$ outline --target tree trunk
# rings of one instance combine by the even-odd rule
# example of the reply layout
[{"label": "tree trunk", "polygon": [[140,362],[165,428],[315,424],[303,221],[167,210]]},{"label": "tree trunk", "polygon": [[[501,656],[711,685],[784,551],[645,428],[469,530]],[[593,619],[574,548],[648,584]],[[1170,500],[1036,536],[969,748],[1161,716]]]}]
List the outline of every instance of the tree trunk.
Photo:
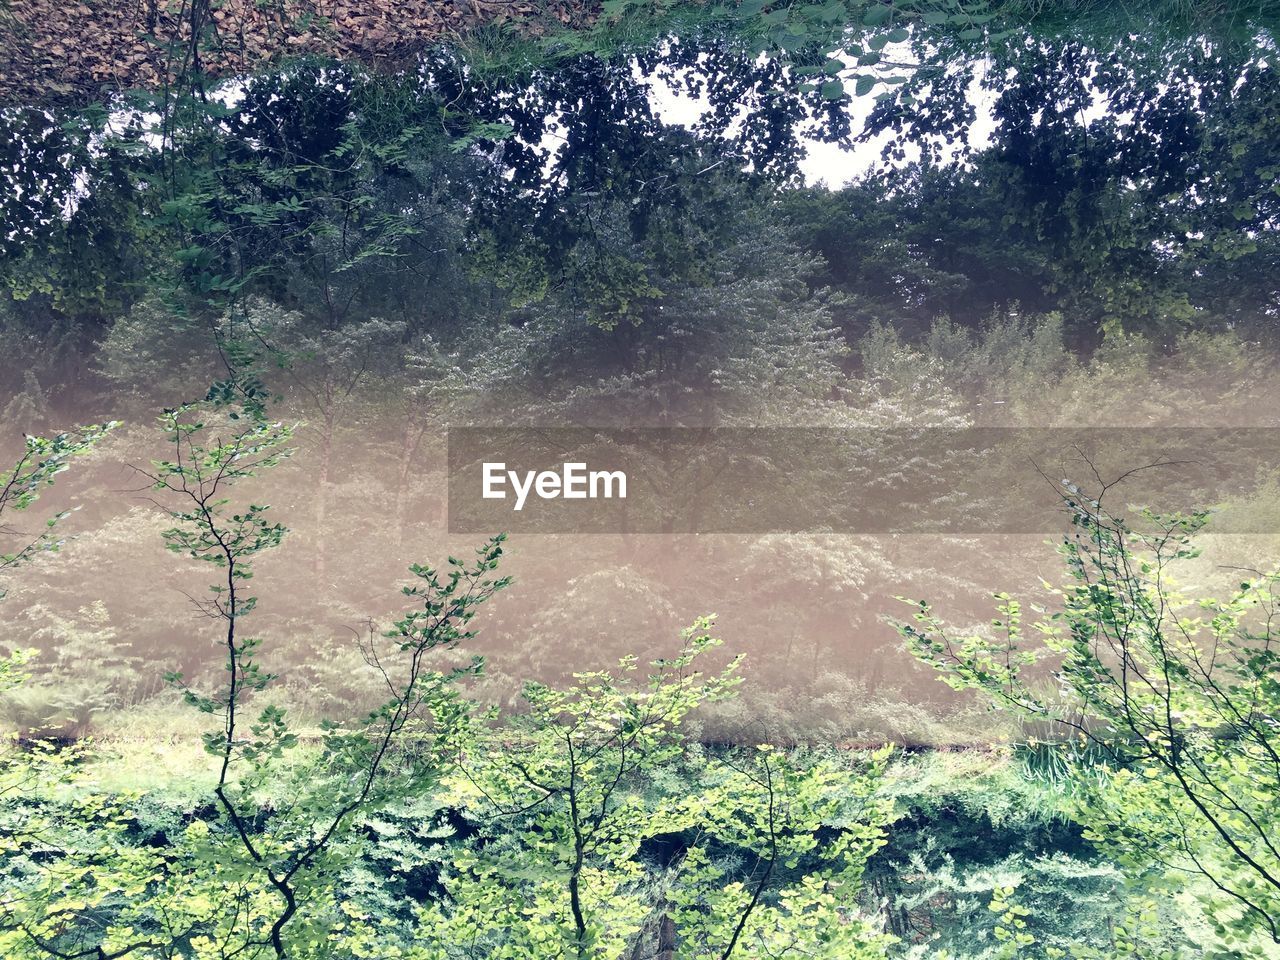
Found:
[{"label": "tree trunk", "polygon": [[327,569],[327,508],[333,443],[334,419],[331,412],[326,414],[321,438],[319,462],[318,466],[315,511],[316,534],[314,556],[314,574],[318,584],[322,586],[326,583]]},{"label": "tree trunk", "polygon": [[673,919],[668,914],[664,914],[661,918],[658,931],[658,951],[654,960],[675,960],[675,953],[678,943],[677,930]]},{"label": "tree trunk", "polygon": [[393,520],[394,526],[393,541],[398,550],[403,546],[406,527],[409,521],[407,514],[409,498],[409,490],[413,461],[426,428],[415,423],[411,417],[406,417],[401,446],[397,480],[394,495]]}]

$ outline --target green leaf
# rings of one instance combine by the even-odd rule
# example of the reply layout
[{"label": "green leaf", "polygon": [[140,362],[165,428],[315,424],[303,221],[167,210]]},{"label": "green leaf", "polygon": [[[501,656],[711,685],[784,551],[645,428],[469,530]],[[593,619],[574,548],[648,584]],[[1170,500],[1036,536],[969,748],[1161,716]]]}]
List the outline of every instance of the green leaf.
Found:
[{"label": "green leaf", "polygon": [[868,26],[878,26],[887,22],[890,18],[892,14],[892,7],[886,4],[878,3],[868,8],[863,17],[863,23]]}]

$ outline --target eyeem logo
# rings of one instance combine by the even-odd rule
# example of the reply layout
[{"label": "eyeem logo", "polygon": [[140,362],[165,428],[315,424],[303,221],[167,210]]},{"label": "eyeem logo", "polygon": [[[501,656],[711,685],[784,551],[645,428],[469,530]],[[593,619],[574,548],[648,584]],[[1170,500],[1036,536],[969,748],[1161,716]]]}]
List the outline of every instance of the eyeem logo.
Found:
[{"label": "eyeem logo", "polygon": [[506,499],[508,483],[515,495],[514,510],[521,511],[531,491],[540,499],[626,499],[627,475],[622,471],[588,471],[586,464],[581,462],[564,462],[561,470],[527,471],[522,475],[513,470],[506,470],[506,462],[484,462],[483,467],[483,488],[482,495],[484,499]]}]

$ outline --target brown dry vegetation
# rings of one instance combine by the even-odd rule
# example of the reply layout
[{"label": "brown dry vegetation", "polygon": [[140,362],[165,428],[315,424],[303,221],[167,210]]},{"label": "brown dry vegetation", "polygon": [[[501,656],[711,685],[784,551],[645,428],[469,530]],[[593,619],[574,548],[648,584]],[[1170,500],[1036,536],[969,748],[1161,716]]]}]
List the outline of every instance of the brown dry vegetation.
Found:
[{"label": "brown dry vegetation", "polygon": [[20,102],[93,98],[122,89],[161,86],[195,65],[214,76],[248,71],[285,55],[312,54],[354,59],[391,68],[431,44],[481,26],[510,23],[535,36],[554,26],[583,23],[594,16],[596,4],[588,0],[319,0],[144,0],[68,2],[61,0],[16,0],[0,5],[0,99]]}]

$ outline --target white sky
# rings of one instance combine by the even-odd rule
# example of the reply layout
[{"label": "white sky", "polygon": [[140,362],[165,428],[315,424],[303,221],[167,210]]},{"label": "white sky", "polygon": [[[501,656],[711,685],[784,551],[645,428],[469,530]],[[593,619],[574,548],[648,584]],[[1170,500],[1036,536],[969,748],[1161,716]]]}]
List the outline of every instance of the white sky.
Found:
[{"label": "white sky", "polygon": [[[806,140],[807,157],[801,162],[801,170],[806,182],[811,185],[823,183],[832,188],[841,188],[882,163],[881,152],[889,136],[881,135],[865,143],[858,143],[853,150],[843,150],[836,144]],[[691,127],[707,109],[706,100],[687,96],[657,78],[651,78],[651,98],[662,120],[668,124]],[[980,147],[989,141],[994,125],[992,111],[994,95],[975,79],[969,90],[969,100],[975,105],[976,119],[970,131],[969,142],[971,146]],[[853,79],[845,79],[845,85],[851,96],[848,108],[854,133],[862,127],[874,104],[874,96],[853,97]]]}]

